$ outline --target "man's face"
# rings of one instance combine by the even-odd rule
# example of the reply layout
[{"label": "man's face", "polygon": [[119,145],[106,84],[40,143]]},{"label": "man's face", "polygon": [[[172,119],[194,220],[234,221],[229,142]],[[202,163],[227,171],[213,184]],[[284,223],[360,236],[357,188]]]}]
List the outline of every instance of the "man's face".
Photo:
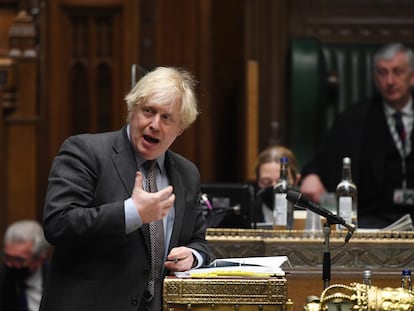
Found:
[{"label": "man's face", "polygon": [[398,53],[390,60],[380,60],[375,64],[374,81],[384,100],[394,108],[400,109],[406,104],[410,96],[410,89],[414,81],[414,75],[409,66],[409,63],[407,57],[404,53]]},{"label": "man's face", "polygon": [[33,241],[23,241],[19,242],[5,243],[4,248],[4,263],[8,268],[19,269],[28,269],[33,272],[39,265],[39,260],[33,256],[32,251],[33,245]]},{"label": "man's face", "polygon": [[142,157],[147,160],[151,160],[156,158],[167,150],[177,137],[183,133],[183,128],[180,113],[181,104],[175,103],[160,105],[151,104],[150,99],[148,101],[136,107],[130,120],[130,134],[132,143],[135,148]]}]

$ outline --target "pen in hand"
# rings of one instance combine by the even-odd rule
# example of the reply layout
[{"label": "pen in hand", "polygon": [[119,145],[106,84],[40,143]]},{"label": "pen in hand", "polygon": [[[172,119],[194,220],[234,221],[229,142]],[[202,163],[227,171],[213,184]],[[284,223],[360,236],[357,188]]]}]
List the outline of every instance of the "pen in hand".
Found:
[{"label": "pen in hand", "polygon": [[171,259],[167,259],[168,262],[172,262],[176,263],[181,260],[185,259],[186,257],[182,258],[177,258]]}]

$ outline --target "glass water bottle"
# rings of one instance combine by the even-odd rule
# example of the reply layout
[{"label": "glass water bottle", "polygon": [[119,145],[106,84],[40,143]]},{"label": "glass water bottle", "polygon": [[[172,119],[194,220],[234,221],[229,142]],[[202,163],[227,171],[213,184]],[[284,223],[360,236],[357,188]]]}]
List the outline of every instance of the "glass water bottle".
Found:
[{"label": "glass water bottle", "polygon": [[[355,228],[357,228],[357,189],[356,185],[352,182],[351,165],[351,159],[348,157],[344,157],[343,160],[342,175],[342,179],[337,186],[336,190],[337,206],[337,214],[344,219],[346,223],[351,223],[355,225]],[[339,230],[345,229],[344,226],[339,225],[338,228]]]},{"label": "glass water bottle", "polygon": [[286,199],[287,192],[292,187],[289,183],[288,174],[288,158],[283,156],[280,160],[280,175],[277,183],[274,187],[274,196],[275,194],[273,214],[274,229],[281,230],[289,229],[288,230],[294,229],[293,228],[294,217],[293,212],[294,208],[293,204]]}]

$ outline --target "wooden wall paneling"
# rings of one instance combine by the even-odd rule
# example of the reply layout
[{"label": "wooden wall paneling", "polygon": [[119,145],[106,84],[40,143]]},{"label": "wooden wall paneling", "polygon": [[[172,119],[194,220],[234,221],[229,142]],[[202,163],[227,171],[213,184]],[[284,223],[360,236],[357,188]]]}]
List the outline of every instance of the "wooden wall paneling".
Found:
[{"label": "wooden wall paneling", "polygon": [[5,56],[8,54],[9,40],[8,33],[10,26],[15,18],[16,12],[14,9],[4,9],[0,8],[0,56]]},{"label": "wooden wall paneling", "polygon": [[[182,0],[177,2],[165,1],[158,1],[156,16],[155,40],[154,45],[156,58],[155,59],[155,66],[173,66],[182,67],[191,72],[198,81],[199,68],[198,55],[200,49],[198,35],[200,19],[199,2],[190,0]],[[192,125],[173,144],[172,149],[193,161],[197,163],[197,142],[199,138],[197,131],[197,126]]]},{"label": "wooden wall paneling", "polygon": [[1,176],[3,185],[2,190],[4,212],[2,222],[5,226],[14,221],[27,218],[32,219],[37,219],[37,195],[38,191],[36,182],[37,176],[36,164],[37,136],[37,127],[39,123],[37,100],[38,57],[36,47],[36,39],[37,35],[33,18],[24,11],[20,11],[14,18],[12,23],[8,28],[8,52],[11,62],[7,71],[1,104],[2,114],[2,134],[3,160],[4,164]]},{"label": "wooden wall paneling", "polygon": [[[156,41],[156,29],[158,24],[157,15],[157,5],[158,1],[154,0],[140,0],[138,20],[139,26],[139,62],[137,65],[136,81],[145,74],[150,68],[154,68],[156,65],[155,45]],[[138,58],[136,61],[138,62]]]},{"label": "wooden wall paneling", "polygon": [[199,104],[201,113],[195,126],[197,127],[196,143],[196,162],[201,173],[201,181],[211,181],[215,179],[215,169],[216,160],[214,156],[215,145],[214,132],[217,128],[214,122],[214,116],[213,97],[211,91],[214,84],[212,80],[214,69],[212,66],[211,52],[212,46],[211,25],[212,21],[212,0],[199,0],[199,31],[198,38],[199,52],[198,59],[199,65],[198,80],[200,81],[198,86]]},{"label": "wooden wall paneling", "polygon": [[10,81],[13,79],[12,74],[14,70],[13,60],[8,57],[9,43],[9,29],[16,15],[16,9],[14,5],[14,1],[10,1],[0,5],[0,237],[1,237],[8,223],[7,217],[8,213],[8,209],[7,204],[8,200],[7,185],[8,181],[6,157],[7,149],[8,149],[6,132],[5,119],[6,113],[9,109],[6,107],[14,106],[14,104],[10,104],[10,100],[15,100],[9,97],[13,94],[14,82]]},{"label": "wooden wall paneling", "polygon": [[16,73],[16,63],[11,57],[1,57],[0,60],[0,205],[1,209],[0,218],[0,234],[4,231],[8,223],[8,198],[9,196],[8,191],[9,187],[8,184],[9,180],[8,171],[8,159],[7,154],[9,146],[7,133],[6,116],[8,115],[16,109],[16,80],[17,82]]},{"label": "wooden wall paneling", "polygon": [[261,150],[270,145],[281,143],[286,144],[286,111],[285,107],[286,97],[285,89],[286,63],[285,56],[287,52],[288,44],[288,38],[286,33],[288,28],[289,5],[290,1],[256,1],[250,0],[247,4],[246,16],[247,34],[246,52],[249,58],[257,60],[259,65],[259,105],[260,109],[259,114],[259,149]]},{"label": "wooden wall paneling", "polygon": [[289,36],[312,36],[316,37],[323,42],[336,43],[345,42],[368,43],[377,43],[394,41],[413,42],[414,38],[414,23],[412,17],[414,14],[414,4],[410,1],[378,1],[374,0],[360,1],[355,0],[351,1],[335,0],[336,1],[313,0],[293,0],[291,4],[289,29],[288,32]]},{"label": "wooden wall paneling", "polygon": [[69,91],[67,87],[69,84],[69,75],[68,70],[69,66],[68,53],[70,53],[69,43],[71,35],[68,31],[69,23],[67,17],[63,12],[63,8],[60,1],[50,1],[45,4],[45,11],[44,15],[45,21],[45,33],[43,33],[44,41],[43,48],[45,61],[43,70],[45,97],[45,122],[44,133],[47,137],[47,143],[45,155],[48,163],[44,166],[49,169],[53,158],[56,154],[60,145],[66,137],[70,134],[71,124],[68,122],[70,114],[68,99],[69,97]]},{"label": "wooden wall paneling", "polygon": [[140,63],[140,38],[141,22],[140,18],[141,14],[140,7],[141,0],[123,0],[122,15],[119,16],[121,27],[120,31],[121,35],[116,33],[115,36],[113,51],[115,59],[121,58],[120,68],[115,68],[114,75],[114,84],[117,88],[114,92],[114,96],[118,96],[114,101],[114,118],[113,123],[117,128],[126,123],[127,111],[126,104],[123,97],[128,93],[131,88],[131,66],[134,64]]},{"label": "wooden wall paneling", "polygon": [[[264,64],[265,68],[269,75],[269,80],[268,90],[270,91],[267,102],[263,97],[263,104],[269,111],[263,115],[270,115],[271,119],[267,121],[268,127],[268,134],[264,136],[264,140],[268,145],[281,144],[289,146],[286,140],[287,117],[286,102],[286,77],[287,67],[286,58],[288,47],[288,38],[287,34],[288,24],[289,7],[290,1],[284,0],[282,1],[271,1],[271,5],[269,9],[270,14],[268,18],[269,22],[269,50],[270,54],[266,56],[269,62],[268,65]],[[266,79],[264,75],[261,79]]]},{"label": "wooden wall paneling", "polygon": [[66,1],[54,1],[49,4],[47,16],[49,17],[48,24],[53,26],[47,32],[48,41],[45,70],[46,79],[50,84],[46,86],[47,92],[48,128],[47,132],[49,136],[49,164],[57,151],[60,145],[67,136],[82,132],[95,132],[116,129],[124,125],[127,112],[124,96],[131,89],[131,77],[130,73],[131,65],[137,62],[138,56],[138,24],[137,19],[139,2],[130,0],[106,1],[102,2],[92,1]]},{"label": "wooden wall paneling", "polygon": [[258,62],[253,60],[248,60],[246,66],[247,66],[246,75],[246,117],[247,141],[245,151],[246,156],[245,167],[245,180],[254,181],[256,177],[255,167],[259,152],[259,145],[258,141],[259,137],[258,133],[259,125],[259,106],[258,108],[259,100],[258,101],[259,93],[259,73]]},{"label": "wooden wall paneling", "polygon": [[244,25],[245,13],[245,1],[223,1],[215,0],[212,7],[212,20],[211,75],[212,87],[210,91],[212,95],[211,107],[212,113],[210,122],[214,123],[216,127],[213,138],[215,146],[214,154],[215,176],[215,181],[229,182],[236,181],[245,181],[246,172],[244,171],[245,167],[246,125],[245,120],[246,98],[246,89],[245,31]]},{"label": "wooden wall paneling", "polygon": [[5,69],[1,68],[0,71],[0,237],[4,231],[6,227],[7,212],[6,203],[7,201],[5,188],[6,180],[6,172],[5,151],[7,147],[5,141],[5,131],[3,111],[3,103],[4,89],[6,84],[7,74],[3,73]]}]

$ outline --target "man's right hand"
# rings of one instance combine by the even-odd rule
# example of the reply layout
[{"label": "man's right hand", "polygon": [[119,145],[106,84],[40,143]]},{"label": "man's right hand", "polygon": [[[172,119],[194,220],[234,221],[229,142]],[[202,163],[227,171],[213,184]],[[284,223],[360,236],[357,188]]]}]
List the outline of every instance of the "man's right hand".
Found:
[{"label": "man's right hand", "polygon": [[321,181],[318,175],[314,174],[309,174],[303,178],[301,183],[300,190],[301,193],[312,201],[319,204],[323,195],[327,192]]},{"label": "man's right hand", "polygon": [[143,189],[143,176],[139,170],[136,175],[134,187],[131,197],[140,216],[143,224],[148,223],[162,219],[167,215],[169,211],[173,206],[175,200],[175,196],[173,192],[173,187],[169,186],[157,192],[152,193],[148,192]]}]

